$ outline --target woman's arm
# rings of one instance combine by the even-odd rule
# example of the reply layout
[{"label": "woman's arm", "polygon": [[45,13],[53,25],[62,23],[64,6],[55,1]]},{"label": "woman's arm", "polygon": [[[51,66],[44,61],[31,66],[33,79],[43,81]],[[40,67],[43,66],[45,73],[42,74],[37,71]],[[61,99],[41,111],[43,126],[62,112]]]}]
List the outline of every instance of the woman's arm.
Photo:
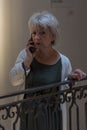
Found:
[{"label": "woman's arm", "polygon": [[[25,71],[22,64],[23,63],[25,59],[27,54],[26,55],[26,50],[25,49],[21,51],[18,56],[14,66],[13,67],[10,72],[9,75],[11,83],[13,86],[18,86],[24,83],[25,80]],[[26,72],[27,73],[29,73],[30,69],[29,68]]]}]

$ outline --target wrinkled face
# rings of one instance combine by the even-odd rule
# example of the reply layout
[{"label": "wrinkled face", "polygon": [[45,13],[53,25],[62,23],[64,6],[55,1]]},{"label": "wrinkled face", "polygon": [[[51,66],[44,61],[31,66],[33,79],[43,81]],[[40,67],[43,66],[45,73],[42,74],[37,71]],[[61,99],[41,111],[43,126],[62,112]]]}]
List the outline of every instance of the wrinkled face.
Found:
[{"label": "wrinkled face", "polygon": [[31,28],[31,32],[32,38],[34,42],[36,47],[40,49],[43,48],[44,48],[44,49],[52,46],[52,43],[51,43],[54,39],[53,35],[52,34],[49,29],[50,28],[44,28],[40,26],[34,26]]}]

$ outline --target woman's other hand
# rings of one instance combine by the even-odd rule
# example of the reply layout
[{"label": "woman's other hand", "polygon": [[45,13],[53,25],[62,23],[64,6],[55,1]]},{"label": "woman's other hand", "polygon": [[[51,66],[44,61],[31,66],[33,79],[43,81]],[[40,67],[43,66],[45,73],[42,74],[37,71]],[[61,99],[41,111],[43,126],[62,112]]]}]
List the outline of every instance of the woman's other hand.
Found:
[{"label": "woman's other hand", "polygon": [[80,69],[76,69],[70,74],[69,74],[68,78],[71,79],[81,80],[87,77],[87,74],[81,70]]}]

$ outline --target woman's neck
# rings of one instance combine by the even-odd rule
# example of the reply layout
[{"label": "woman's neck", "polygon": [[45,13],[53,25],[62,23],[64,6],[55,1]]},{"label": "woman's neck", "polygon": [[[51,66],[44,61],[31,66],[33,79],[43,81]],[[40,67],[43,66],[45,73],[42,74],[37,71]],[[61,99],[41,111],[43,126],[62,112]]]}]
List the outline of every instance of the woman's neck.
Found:
[{"label": "woman's neck", "polygon": [[50,49],[42,51],[38,51],[37,55],[36,55],[35,59],[42,63],[47,64],[55,64],[58,60],[60,56],[56,50],[52,48],[50,48]]},{"label": "woman's neck", "polygon": [[49,48],[51,49],[41,50],[43,51],[38,51],[37,56],[40,56],[42,58],[47,58],[51,55],[53,54],[53,48]]}]

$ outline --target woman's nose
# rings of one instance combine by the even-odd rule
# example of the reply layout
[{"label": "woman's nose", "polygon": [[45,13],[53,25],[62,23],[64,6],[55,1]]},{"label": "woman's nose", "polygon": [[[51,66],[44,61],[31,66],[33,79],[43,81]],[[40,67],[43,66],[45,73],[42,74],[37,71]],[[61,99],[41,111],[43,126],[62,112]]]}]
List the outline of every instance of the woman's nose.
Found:
[{"label": "woman's nose", "polygon": [[38,32],[35,36],[36,39],[40,39],[40,37],[41,37],[39,33]]}]

